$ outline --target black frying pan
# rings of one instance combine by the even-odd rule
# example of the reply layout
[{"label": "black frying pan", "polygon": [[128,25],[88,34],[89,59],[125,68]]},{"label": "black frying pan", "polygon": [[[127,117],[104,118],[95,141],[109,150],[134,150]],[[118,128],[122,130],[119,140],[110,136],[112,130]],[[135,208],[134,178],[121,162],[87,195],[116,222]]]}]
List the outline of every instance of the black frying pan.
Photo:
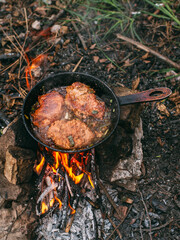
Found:
[{"label": "black frying pan", "polygon": [[[88,150],[95,147],[103,142],[112,135],[118,124],[120,115],[120,106],[133,103],[154,101],[163,99],[167,97],[171,94],[171,90],[167,88],[157,88],[130,95],[121,97],[117,97],[113,91],[106,83],[102,81],[97,78],[90,75],[76,72],[72,73],[61,73],[48,77],[37,84],[31,90],[27,95],[24,102],[22,115],[25,126],[30,135],[38,142],[44,146],[52,150],[57,151],[68,153],[80,152]],[[38,100],[38,96],[42,95],[46,93],[50,90],[64,86],[68,86],[75,82],[81,82],[89,86],[95,90],[95,94],[101,98],[111,110],[111,119],[112,123],[108,133],[105,137],[95,144],[85,148],[81,149],[74,149],[70,150],[64,149],[58,147],[51,147],[43,143],[35,134],[33,130],[30,115],[31,110],[32,112],[32,107]]]}]

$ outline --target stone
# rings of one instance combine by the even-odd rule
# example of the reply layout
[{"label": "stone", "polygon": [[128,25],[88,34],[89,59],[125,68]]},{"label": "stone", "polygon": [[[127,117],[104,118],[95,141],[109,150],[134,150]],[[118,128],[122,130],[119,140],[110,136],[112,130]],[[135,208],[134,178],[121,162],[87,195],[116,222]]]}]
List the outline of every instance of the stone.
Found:
[{"label": "stone", "polygon": [[20,148],[20,147],[13,146],[9,146],[6,152],[6,158],[4,170],[4,175],[8,180],[9,182],[13,184],[17,184],[24,183],[29,181],[33,173],[33,167],[35,160],[35,154],[32,150]]},{"label": "stone", "polygon": [[26,149],[30,149],[36,152],[37,150],[37,143],[29,134],[24,126],[22,118],[21,117],[14,122],[9,124],[3,133],[3,134],[0,138],[0,170],[1,172],[4,168],[4,165],[6,157],[6,152],[9,146],[15,146]]},{"label": "stone", "polygon": [[[143,136],[142,121],[140,117],[140,114],[143,108],[141,104],[128,104],[130,105],[120,106],[120,120],[118,125],[115,131],[112,135],[108,140],[104,142],[96,148],[96,160],[99,167],[100,174],[100,178],[104,180],[125,188],[131,191],[136,191],[137,180],[141,174],[141,165],[143,160],[143,156],[141,140]],[[113,88],[115,94],[119,97],[127,95],[136,93],[136,92],[125,87],[120,86]]]},{"label": "stone", "polygon": [[36,219],[35,215],[32,212],[30,216],[27,214],[26,213],[26,206],[22,204],[16,203],[14,201],[11,208],[1,208],[0,211],[0,220],[1,218],[0,225],[0,239],[5,240],[15,240],[24,239],[22,240],[33,239],[31,238],[27,238],[29,224],[33,223]]},{"label": "stone", "polygon": [[40,21],[37,20],[32,23],[32,28],[36,30],[40,30],[41,29],[41,25]]},{"label": "stone", "polygon": [[56,24],[51,27],[51,32],[54,33],[58,33],[61,27],[60,25]]},{"label": "stone", "polygon": [[125,159],[120,159],[118,164],[117,164],[115,169],[112,174],[110,181],[113,182],[118,180],[135,178],[137,179],[141,174],[141,169],[140,171],[142,161],[143,159],[142,145],[141,140],[143,136],[142,123],[142,121],[140,121],[139,127],[135,128],[135,131],[133,135],[132,134],[133,146],[132,153],[130,157]]},{"label": "stone", "polygon": [[0,174],[0,192],[1,198],[3,198],[5,200],[17,200],[18,196],[20,195],[22,191],[21,187],[13,184],[9,182],[3,174]]}]

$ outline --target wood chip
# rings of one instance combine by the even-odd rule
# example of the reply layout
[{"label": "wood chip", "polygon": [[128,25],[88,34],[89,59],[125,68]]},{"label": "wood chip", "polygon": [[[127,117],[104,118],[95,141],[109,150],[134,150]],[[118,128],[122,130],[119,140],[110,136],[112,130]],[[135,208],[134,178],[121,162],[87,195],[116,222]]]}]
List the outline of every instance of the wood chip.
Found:
[{"label": "wood chip", "polygon": [[133,200],[129,198],[128,199],[127,197],[125,202],[129,204],[132,204],[133,202]]},{"label": "wood chip", "polygon": [[166,107],[163,103],[157,103],[157,108],[161,113],[162,114],[166,115],[168,118],[170,115],[170,114]]},{"label": "wood chip", "polygon": [[115,211],[114,216],[115,217],[120,220],[123,220],[126,216],[128,208],[127,206],[123,206],[121,205],[117,207],[119,211],[120,214],[118,215]]},{"label": "wood chip", "polygon": [[164,143],[160,137],[157,137],[157,141],[160,145],[162,148],[164,146],[165,142]]},{"label": "wood chip", "polygon": [[99,58],[98,56],[93,56],[93,60],[96,64],[98,62]]},{"label": "wood chip", "polygon": [[140,77],[138,76],[132,83],[132,90],[136,90],[140,82]]}]

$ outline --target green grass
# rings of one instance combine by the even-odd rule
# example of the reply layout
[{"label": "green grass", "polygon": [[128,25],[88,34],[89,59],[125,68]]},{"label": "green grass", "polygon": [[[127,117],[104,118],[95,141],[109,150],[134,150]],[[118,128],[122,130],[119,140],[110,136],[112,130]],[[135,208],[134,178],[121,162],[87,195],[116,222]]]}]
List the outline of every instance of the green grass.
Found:
[{"label": "green grass", "polygon": [[[166,21],[170,21],[175,28],[180,28],[180,22],[178,14],[180,14],[179,10],[177,6],[178,1],[172,0],[143,0],[141,5],[140,3],[138,7],[139,11],[139,14],[133,14],[133,5],[136,1],[120,0],[122,1],[114,0],[88,0],[84,1],[76,1],[78,6],[83,6],[85,10],[83,15],[77,11],[68,10],[73,16],[78,18],[82,22],[87,24],[90,26],[94,26],[96,22],[98,31],[103,33],[104,39],[114,32],[117,31],[122,34],[127,35],[135,39],[135,38],[141,41],[141,39],[136,30],[137,21],[139,20],[139,15],[145,14],[150,15],[157,19],[162,19]],[[160,12],[157,14],[152,13],[158,8]],[[107,23],[108,28],[106,31],[105,27]],[[149,9],[153,9],[151,13]]]},{"label": "green grass", "polygon": [[[149,5],[153,6],[156,11],[157,8],[160,12],[160,14],[154,14],[146,11],[142,11],[145,13],[149,15],[151,15],[156,18],[159,18],[167,20],[176,23],[172,25],[177,28],[180,28],[180,20],[179,20],[177,15],[180,15],[180,9],[175,10],[175,2],[174,0],[168,1],[170,0],[163,0],[159,1],[155,0],[145,0]],[[180,5],[179,6],[180,8]]]},{"label": "green grass", "polygon": [[[105,0],[101,1],[97,0],[86,0],[82,5],[86,10],[85,9],[86,14],[83,15],[75,11],[69,11],[73,16],[74,18],[75,16],[84,23],[86,22],[89,26],[95,26],[96,25],[99,32],[102,33],[103,31],[103,37],[104,39],[112,33],[118,30],[118,28],[121,33],[129,34],[134,38],[138,38],[138,40],[141,40],[139,36],[136,31],[135,26],[136,19],[139,15],[132,15],[129,8],[128,9],[128,5],[125,6],[122,2],[123,1],[111,0]],[[108,29],[105,28],[106,24],[108,24]]]}]

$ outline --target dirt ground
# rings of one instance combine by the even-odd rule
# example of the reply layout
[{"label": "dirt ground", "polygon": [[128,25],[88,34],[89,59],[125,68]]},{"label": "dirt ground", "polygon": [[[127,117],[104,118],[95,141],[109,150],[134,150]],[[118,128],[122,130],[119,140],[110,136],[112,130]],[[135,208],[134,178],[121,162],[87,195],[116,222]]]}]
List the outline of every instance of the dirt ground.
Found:
[{"label": "dirt ground", "polygon": [[[135,239],[155,239],[159,240],[180,239],[180,194],[179,187],[180,173],[179,164],[180,156],[179,135],[180,123],[179,119],[180,107],[179,87],[180,79],[178,69],[156,56],[140,49],[136,46],[117,38],[120,29],[115,30],[104,39],[102,34],[110,28],[108,20],[101,23],[101,29],[95,21],[90,25],[86,22],[80,21],[78,17],[72,23],[72,15],[65,9],[52,24],[52,15],[57,16],[62,6],[59,1],[52,1],[50,9],[46,10],[48,4],[40,3],[42,1],[0,1],[0,86],[0,122],[1,132],[6,125],[18,116],[21,112],[24,97],[28,91],[25,76],[26,71],[28,75],[29,83],[33,85],[40,80],[53,73],[77,71],[90,74],[112,85],[122,84],[129,88],[139,91],[157,87],[169,87],[172,91],[172,95],[168,98],[159,102],[145,103],[142,116],[144,136],[143,141],[143,149],[144,159],[142,167],[142,175],[138,182],[137,192],[130,192],[124,189],[120,194],[120,198],[127,197],[133,200],[132,206],[128,215],[120,228],[124,240]],[[179,30],[173,26],[170,21],[155,17],[149,20],[147,14],[143,14],[137,19],[136,30],[145,45],[166,57],[174,62],[179,63]],[[68,5],[68,8],[82,14],[86,14],[84,7],[79,8],[76,3]],[[140,1],[131,1],[132,11],[140,10]],[[31,81],[29,68],[34,63],[33,77]],[[55,33],[49,30],[52,25],[57,25]],[[37,69],[37,57],[41,54],[46,55],[38,59],[40,65]],[[149,11],[154,11],[150,6]],[[132,38],[127,32],[127,37]],[[47,30],[42,32],[43,28]]]}]

